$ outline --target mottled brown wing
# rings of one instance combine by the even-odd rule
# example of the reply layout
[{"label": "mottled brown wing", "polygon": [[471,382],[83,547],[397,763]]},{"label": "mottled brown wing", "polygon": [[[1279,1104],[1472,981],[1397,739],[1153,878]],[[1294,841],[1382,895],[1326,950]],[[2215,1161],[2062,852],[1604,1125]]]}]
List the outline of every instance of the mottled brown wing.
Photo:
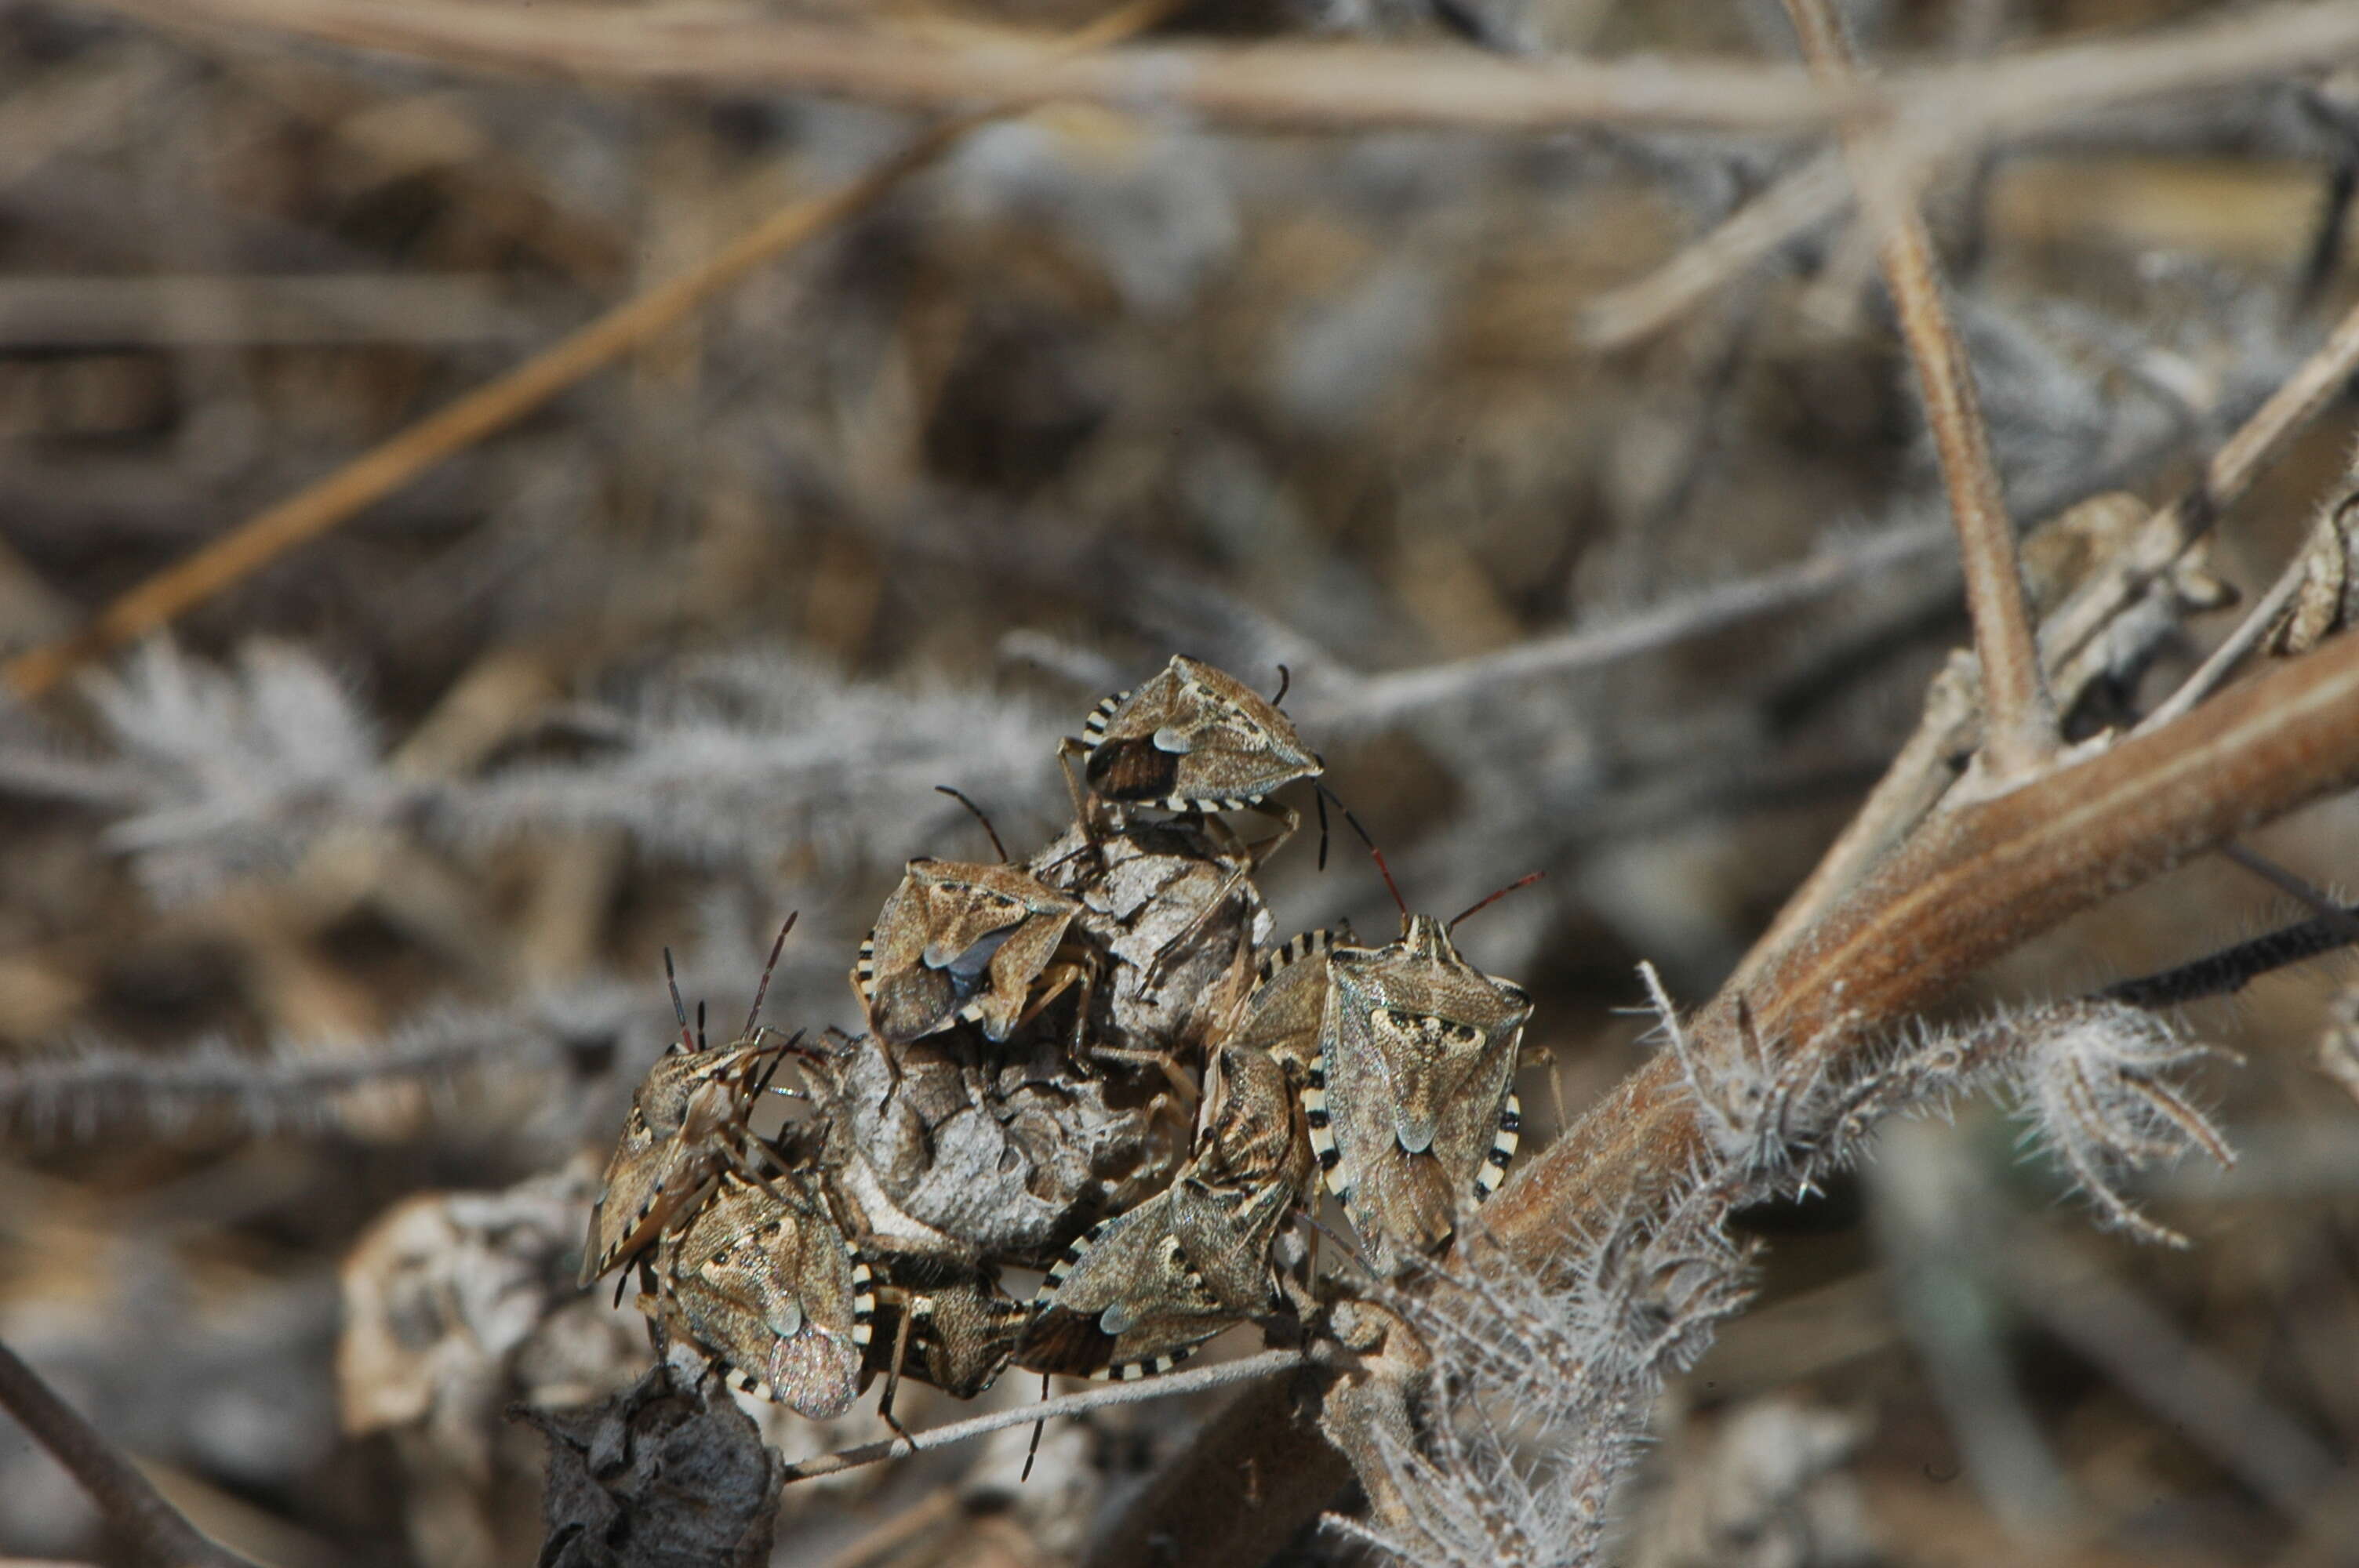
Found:
[{"label": "mottled brown wing", "polygon": [[839,1228],[794,1176],[778,1176],[769,1191],[734,1175],[726,1177],[698,1216],[668,1244],[664,1309],[668,1322],[721,1366],[733,1385],[818,1419],[841,1414],[856,1394],[875,1305],[866,1269],[854,1261]]},{"label": "mottled brown wing", "polygon": [[1268,951],[1260,961],[1256,982],[1246,1001],[1231,1043],[1264,1052],[1277,1061],[1299,1086],[1319,1051],[1328,989],[1327,960],[1333,948],[1355,941],[1349,926],[1308,931]]},{"label": "mottled brown wing", "polygon": [[1245,1320],[1250,1311],[1266,1304],[1266,1292],[1240,1291],[1251,1303],[1244,1309],[1223,1301],[1175,1228],[1176,1186],[1084,1235],[1049,1274],[1035,1303],[1034,1319],[1017,1347],[1016,1363],[1036,1369],[1124,1380],[1165,1373],[1210,1338]]}]

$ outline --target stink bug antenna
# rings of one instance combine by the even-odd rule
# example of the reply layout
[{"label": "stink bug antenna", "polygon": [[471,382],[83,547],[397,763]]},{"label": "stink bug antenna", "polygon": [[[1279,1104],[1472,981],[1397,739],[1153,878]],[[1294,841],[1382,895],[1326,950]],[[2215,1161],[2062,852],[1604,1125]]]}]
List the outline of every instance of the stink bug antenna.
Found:
[{"label": "stink bug antenna", "polygon": [[1379,1277],[1377,1271],[1364,1255],[1349,1241],[1306,1209],[1296,1209],[1294,1218],[1334,1244],[1350,1261],[1372,1279]]},{"label": "stink bug antenna", "polygon": [[677,980],[671,950],[667,946],[662,951],[669,991],[679,1027],[681,1044],[684,1051],[693,1051],[696,1047],[690,1032],[689,1022]]},{"label": "stink bug antenna", "polygon": [[1408,917],[1410,913],[1381,851],[1374,843],[1370,841],[1368,848],[1388,890],[1405,919]]},{"label": "stink bug antenna", "polygon": [[1274,708],[1282,705],[1284,698],[1290,687],[1290,672],[1286,665],[1278,664],[1277,667],[1281,678],[1277,692],[1271,699],[1271,704]]},{"label": "stink bug antenna", "polygon": [[698,1051],[702,1051],[708,1048],[706,1035],[706,1002],[701,998],[696,1012],[696,1023],[695,1032]]},{"label": "stink bug antenna", "polygon": [[1458,924],[1512,892],[1542,879],[1544,872],[1536,871],[1496,890],[1450,920],[1445,926],[1445,932],[1453,932]]},{"label": "stink bug antenna", "polygon": [[1009,858],[989,817],[972,799],[956,788],[945,785],[936,785],[935,790],[954,799],[974,816],[989,838],[1002,863],[1008,863]]},{"label": "stink bug antenna", "polygon": [[798,911],[789,914],[777,935],[761,974],[745,1027],[744,1037],[754,1038],[758,1023],[761,1011],[776,967],[780,957],[785,941],[799,915]]},{"label": "stink bug antenna", "polygon": [[[1019,1478],[1019,1485],[1027,1482],[1036,1460],[1045,1426],[1045,1417],[1034,1422],[1024,1465]],[[1044,1402],[1049,1398],[1051,1375],[1045,1371],[1041,1375],[1041,1398]]]},{"label": "stink bug antenna", "polygon": [[1322,780],[1314,776],[1310,781],[1318,805],[1321,837],[1318,867],[1323,871],[1327,860],[1329,828],[1327,812],[1327,804],[1331,799],[1362,841],[1373,850],[1375,847],[1372,837],[1349,808]]},{"label": "stink bug antenna", "polygon": [[[799,1031],[785,1038],[761,1076],[754,1085],[754,1095],[757,1097],[769,1091],[773,1080],[789,1054],[800,1053],[805,1031]],[[780,1090],[780,1094],[791,1096],[793,1091]]]}]

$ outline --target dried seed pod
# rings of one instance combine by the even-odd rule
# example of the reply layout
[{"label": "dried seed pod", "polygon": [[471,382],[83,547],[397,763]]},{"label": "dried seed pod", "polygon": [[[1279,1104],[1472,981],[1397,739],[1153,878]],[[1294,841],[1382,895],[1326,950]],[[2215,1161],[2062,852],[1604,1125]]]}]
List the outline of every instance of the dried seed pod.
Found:
[{"label": "dried seed pod", "polygon": [[833,1188],[870,1210],[867,1227],[905,1237],[913,1248],[1039,1267],[1096,1217],[1127,1206],[1164,1184],[1186,1153],[1186,1108],[1162,1081],[1127,1074],[1078,1078],[1059,1042],[1019,1034],[1012,1048],[985,1043],[969,1030],[953,1030],[890,1050],[867,1035],[847,1043],[814,1085],[827,1144],[821,1162]]},{"label": "dried seed pod", "polygon": [[731,1171],[684,1227],[667,1237],[659,1250],[658,1321],[719,1363],[732,1384],[815,1419],[833,1418],[849,1407],[858,1390],[875,1304],[869,1268],[856,1261],[833,1217],[799,1174],[776,1172],[760,1182]]},{"label": "dried seed pod", "polygon": [[2304,653],[2330,635],[2359,621],[2359,572],[2353,568],[2359,557],[2359,492],[2343,493],[2321,510],[2304,546],[2300,563],[2301,579],[2294,598],[2279,614],[2267,633],[2267,647],[2279,655]]},{"label": "dried seed pod", "polygon": [[1483,973],[1459,957],[1440,920],[1406,914],[1401,939],[1382,948],[1338,946],[1328,957],[1329,992],[1321,1037],[1321,1053],[1302,1094],[1312,1141],[1331,1189],[1343,1201],[1372,1263],[1388,1271],[1400,1249],[1435,1251],[1452,1235],[1462,1197],[1485,1198],[1499,1184],[1516,1146],[1521,1114],[1511,1086],[1523,1026],[1531,1012],[1530,998],[1521,988]]},{"label": "dried seed pod", "polygon": [[636,1093],[592,1214],[579,1282],[585,1286],[655,1241],[666,1228],[696,1208],[726,1166],[744,1160],[745,1121],[762,1071],[794,1042],[760,1034],[713,1050],[699,1047],[684,1033],[679,1046],[658,1060]]},{"label": "dried seed pod", "polygon": [[1277,1304],[1269,1252],[1280,1223],[1307,1198],[1315,1170],[1302,1112],[1283,1067],[1261,1051],[1229,1045],[1220,1053],[1216,1085],[1195,1156],[1169,1187],[1125,1214],[1094,1227],[1048,1272],[1016,1358],[1028,1368],[1125,1380],[1166,1372],[1210,1338]]},{"label": "dried seed pod", "polygon": [[1251,878],[1253,857],[1234,831],[1214,818],[1157,823],[1129,822],[1093,840],[1077,827],[1034,857],[1030,868],[1042,881],[1077,900],[1082,907],[1072,922],[1077,935],[1099,957],[1082,1033],[1095,1059],[1197,1067],[1210,1044],[1225,1034],[1254,978],[1254,949],[1267,937],[1271,919]]},{"label": "dried seed pod", "polygon": [[[869,938],[863,942],[853,979],[875,1034],[886,1041],[904,1044],[962,1021],[976,1022],[993,1041],[1005,1041],[1018,1022],[1086,972],[1077,962],[1054,963],[1079,903],[1044,885],[1020,866],[915,860],[908,861],[903,880],[885,904]],[[1037,1002],[1033,995],[1046,979],[1049,987]]]}]

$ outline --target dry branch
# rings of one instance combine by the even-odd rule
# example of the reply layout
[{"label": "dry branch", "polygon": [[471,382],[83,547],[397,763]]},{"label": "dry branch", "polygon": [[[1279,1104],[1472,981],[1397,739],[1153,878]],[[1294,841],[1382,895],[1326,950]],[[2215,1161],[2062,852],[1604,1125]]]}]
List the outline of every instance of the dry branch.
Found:
[{"label": "dry branch", "polygon": [[[2359,781],[2359,637],[2345,636],[2217,697],[2177,722],[1934,820],[1788,950],[1772,957],[1744,992],[1725,991],[1686,1027],[1698,1051],[1723,1058],[1737,1048],[1741,1003],[1780,1070],[1804,1065],[1834,1083],[1869,1068],[1894,1030],[1987,964],[2072,915],[2264,822]],[[1539,1266],[1571,1237],[1604,1230],[1621,1216],[1662,1206],[1708,1158],[1708,1137],[1678,1065],[1668,1053],[1626,1078],[1505,1186],[1486,1209],[1486,1227],[1528,1266]],[[1332,1471],[1304,1460],[1299,1444],[1244,1472],[1234,1458],[1199,1444],[1149,1497],[1169,1512],[1125,1520],[1115,1539],[1136,1541],[1175,1529],[1179,1517],[1253,1511],[1266,1536],[1284,1537],[1330,1501]],[[1287,1421],[1282,1399],[1266,1390],[1244,1398],[1231,1425]],[[1216,1561],[1183,1549],[1179,1565]],[[1272,1480],[1301,1475],[1300,1489]]]},{"label": "dry branch", "polygon": [[[1949,312],[1932,240],[1909,190],[1888,179],[1875,167],[1864,124],[1847,120],[1842,136],[1864,208],[1875,226],[1886,279],[1918,379],[1951,502],[1984,690],[1983,755],[1994,780],[2013,781],[2040,766],[2057,745],[2057,717],[2039,665],[2013,530],[1992,452],[1971,363]],[[1788,0],[1788,14],[1814,73],[1840,96],[1854,81],[1850,48],[1828,0]]]},{"label": "dry branch", "polygon": [[[789,204],[693,268],[610,311],[527,362],[261,514],[125,594],[70,638],[25,652],[0,665],[0,680],[23,698],[39,698],[78,665],[151,633],[297,546],[321,535],[464,449],[516,423],[571,385],[655,340],[722,291],[870,206],[910,175],[928,166],[971,129],[1011,107],[1004,105],[936,124],[863,176],[829,193]],[[1169,10],[1169,0],[1134,0],[1058,41],[1041,59],[1103,47],[1151,25]]]},{"label": "dry branch", "polygon": [[255,1568],[255,1564],[207,1539],[140,1474],[139,1470],[58,1395],[5,1344],[0,1344],[0,1402],[74,1477],[95,1504],[138,1568]]},{"label": "dry branch", "polygon": [[2048,47],[1998,60],[1897,72],[1878,86],[1829,96],[1799,70],[1712,59],[1519,60],[1455,49],[1307,44],[1168,45],[1054,61],[1025,48],[956,49],[878,28],[728,16],[669,8],[560,12],[443,0],[90,0],[106,8],[178,27],[198,24],[275,31],[461,67],[637,84],[801,92],[915,109],[992,102],[1020,107],[1079,99],[1133,110],[1173,110],[1224,124],[1328,131],[1400,126],[1534,132],[1591,124],[1758,132],[1808,132],[1848,113],[1903,114],[1937,127],[1945,152],[2103,107],[2323,66],[2359,52],[2359,12],[2337,0],[2224,16],[2147,37]]}]

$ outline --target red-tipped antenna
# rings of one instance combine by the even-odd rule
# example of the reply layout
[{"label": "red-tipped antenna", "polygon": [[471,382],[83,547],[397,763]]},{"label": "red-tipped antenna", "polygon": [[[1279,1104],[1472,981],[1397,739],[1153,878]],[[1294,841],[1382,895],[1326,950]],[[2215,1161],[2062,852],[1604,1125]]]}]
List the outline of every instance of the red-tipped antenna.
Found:
[{"label": "red-tipped antenna", "polygon": [[680,1031],[680,1039],[683,1051],[691,1052],[696,1048],[690,1029],[689,1021],[677,981],[671,950],[667,946],[663,950],[664,965],[669,994]]},{"label": "red-tipped antenna", "polygon": [[1369,849],[1387,888],[1405,919],[1410,916],[1410,912],[1395,881],[1387,864],[1380,850],[1371,842]]},{"label": "red-tipped antenna", "polygon": [[1453,932],[1457,925],[1513,892],[1541,880],[1545,873],[1536,871],[1495,891],[1450,920],[1444,930]]},{"label": "red-tipped antenna", "polygon": [[798,910],[788,916],[777,935],[762,971],[742,1037],[751,1039],[755,1034],[761,1011],[773,973],[781,955],[784,944],[799,917]]},{"label": "red-tipped antenna", "polygon": [[1002,864],[1008,863],[1009,858],[989,817],[973,800],[958,789],[945,785],[933,786],[937,792],[950,796],[957,801],[973,816],[989,838]]}]

